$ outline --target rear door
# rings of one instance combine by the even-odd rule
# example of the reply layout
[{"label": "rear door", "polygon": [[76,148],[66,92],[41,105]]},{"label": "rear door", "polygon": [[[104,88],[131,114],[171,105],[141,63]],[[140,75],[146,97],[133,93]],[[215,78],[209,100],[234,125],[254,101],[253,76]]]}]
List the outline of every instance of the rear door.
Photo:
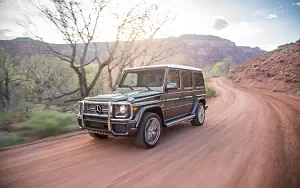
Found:
[{"label": "rear door", "polygon": [[203,75],[201,71],[198,71],[193,73],[194,79],[194,84],[195,88],[194,90],[194,94],[196,98],[200,98],[204,97],[204,96],[206,93],[205,87],[205,83],[203,77]]},{"label": "rear door", "polygon": [[182,103],[181,112],[186,115],[191,113],[194,99],[193,86],[193,80],[192,71],[188,70],[181,70],[182,87],[181,96]]}]

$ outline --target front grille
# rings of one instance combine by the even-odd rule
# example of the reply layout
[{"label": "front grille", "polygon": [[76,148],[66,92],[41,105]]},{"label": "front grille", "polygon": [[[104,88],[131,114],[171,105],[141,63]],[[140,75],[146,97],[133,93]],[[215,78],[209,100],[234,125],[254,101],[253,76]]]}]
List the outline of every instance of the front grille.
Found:
[{"label": "front grille", "polygon": [[85,125],[86,127],[95,128],[102,130],[108,130],[108,126],[107,123],[96,122],[86,121],[85,120]]},{"label": "front grille", "polygon": [[94,116],[84,115],[84,120],[87,121],[99,122],[103,123],[107,123],[107,118],[105,117],[98,117]]},{"label": "front grille", "polygon": [[[108,104],[91,104],[87,103],[85,104],[84,113],[99,115],[108,115]],[[96,106],[97,106],[100,105],[102,110],[101,111],[100,113],[96,111]]]}]

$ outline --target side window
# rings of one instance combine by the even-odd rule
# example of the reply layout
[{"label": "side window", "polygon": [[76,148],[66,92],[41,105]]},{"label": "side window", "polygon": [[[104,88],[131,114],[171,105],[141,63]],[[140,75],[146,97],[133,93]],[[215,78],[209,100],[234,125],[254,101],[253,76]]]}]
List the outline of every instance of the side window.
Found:
[{"label": "side window", "polygon": [[170,83],[170,82],[178,84],[177,85],[179,89],[180,87],[180,81],[179,72],[178,70],[174,70],[170,69],[168,73],[168,78],[167,82]]},{"label": "side window", "polygon": [[195,72],[194,75],[195,86],[198,87],[204,86],[204,82],[202,73],[198,72]]},{"label": "side window", "polygon": [[191,87],[192,87],[192,72],[190,71],[184,71],[182,72],[183,86],[184,88]]}]

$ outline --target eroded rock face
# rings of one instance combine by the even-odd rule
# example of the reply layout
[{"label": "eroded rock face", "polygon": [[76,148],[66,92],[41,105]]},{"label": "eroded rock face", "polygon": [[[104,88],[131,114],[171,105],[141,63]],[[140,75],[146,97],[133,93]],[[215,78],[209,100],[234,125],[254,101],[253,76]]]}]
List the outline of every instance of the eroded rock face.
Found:
[{"label": "eroded rock face", "polygon": [[201,67],[201,68],[213,65],[217,62],[223,62],[226,58],[230,58],[231,63],[235,65],[242,64],[251,59],[257,56],[264,54],[265,52],[257,47],[253,48],[244,46],[238,46],[232,41],[215,36],[207,35],[183,35],[178,38],[178,52],[175,56],[171,57],[172,62],[180,61],[182,65],[183,64],[192,66]]},{"label": "eroded rock face", "polygon": [[233,79],[233,81],[244,85],[249,86],[268,89],[297,95],[300,95],[300,40],[295,43],[287,44],[280,46],[275,50],[253,59],[241,66],[237,67],[231,71],[230,75]]},{"label": "eroded rock face", "polygon": [[[173,37],[161,39],[155,39],[149,42],[149,48],[146,54],[142,54],[146,57],[136,58],[133,65],[140,66],[142,59],[146,58],[146,59],[168,48],[166,45],[174,45],[169,49],[172,49],[171,56],[165,54],[169,58],[164,58],[154,63],[158,64],[167,63],[189,65],[203,68],[204,67],[213,65],[217,62],[223,61],[225,58],[230,57],[233,64],[239,65],[257,56],[261,55],[266,52],[258,48],[254,48],[242,46],[238,46],[232,41],[215,36],[209,35],[191,35],[188,34],[177,37]],[[47,47],[46,43],[28,38],[18,38],[13,40],[4,40],[0,41],[0,47],[10,51],[13,54],[18,54],[20,62],[24,56],[40,55],[51,55],[51,51]],[[96,42],[95,45],[90,45],[88,52],[86,62],[95,57],[94,56],[95,46],[97,46],[97,51],[101,60],[106,60],[108,54],[105,42]],[[64,54],[71,55],[72,50],[70,48],[68,44],[49,44],[52,48]],[[83,44],[77,44],[78,53],[83,50]],[[139,46],[141,42],[137,40],[135,45]]]}]

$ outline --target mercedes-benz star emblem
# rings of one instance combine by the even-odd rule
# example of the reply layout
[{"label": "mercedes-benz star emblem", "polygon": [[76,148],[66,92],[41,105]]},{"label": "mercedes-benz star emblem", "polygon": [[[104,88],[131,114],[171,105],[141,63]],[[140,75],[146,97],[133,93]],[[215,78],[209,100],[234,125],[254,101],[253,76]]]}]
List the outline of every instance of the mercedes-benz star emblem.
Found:
[{"label": "mercedes-benz star emblem", "polygon": [[102,113],[102,109],[101,105],[97,105],[95,108],[96,113],[101,114]]}]

